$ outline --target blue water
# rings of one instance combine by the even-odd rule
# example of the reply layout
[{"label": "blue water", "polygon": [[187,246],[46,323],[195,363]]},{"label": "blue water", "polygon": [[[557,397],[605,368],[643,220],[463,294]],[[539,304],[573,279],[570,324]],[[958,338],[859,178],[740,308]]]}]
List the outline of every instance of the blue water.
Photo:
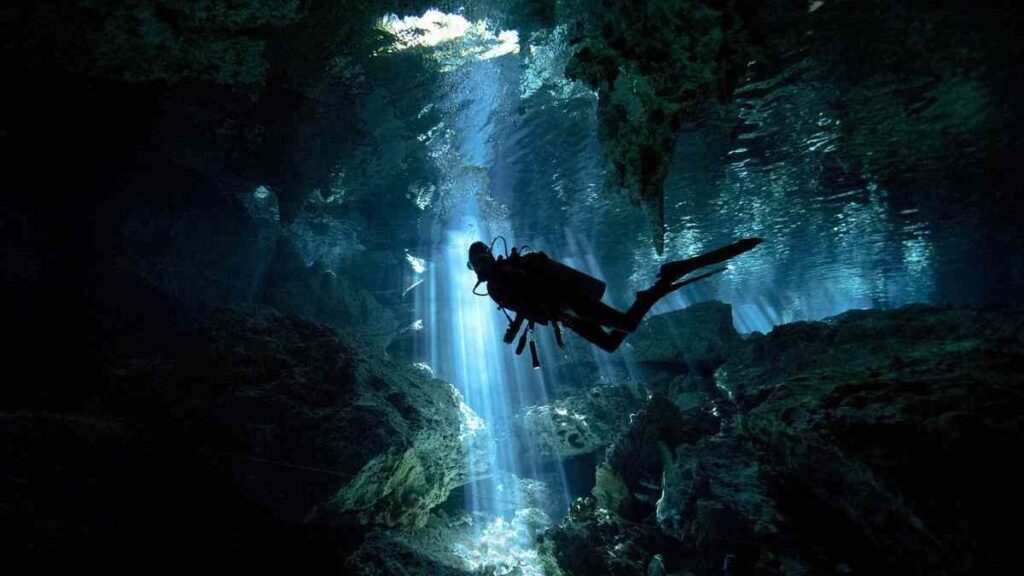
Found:
[{"label": "blue water", "polygon": [[[572,496],[565,474],[515,438],[514,415],[529,405],[543,403],[566,387],[556,369],[561,355],[547,331],[537,334],[543,368],[535,370],[501,341],[507,321],[490,300],[472,294],[476,276],[465,267],[468,245],[503,235],[510,245],[527,245],[608,282],[607,302],[625,308],[635,291],[647,287],[661,262],[694,255],[750,235],[764,237],[765,244],[731,262],[728,272],[672,295],[655,308],[654,313],[679,309],[702,300],[719,299],[732,304],[735,328],[746,334],[797,320],[819,320],[851,309],[895,307],[915,302],[973,305],[1016,301],[1024,283],[1024,235],[1017,221],[1013,183],[985,171],[985,163],[994,161],[984,146],[935,146],[963,125],[987,134],[996,124],[998,94],[978,78],[922,82],[867,81],[847,95],[828,82],[828,60],[800,55],[769,70],[753,68],[718,122],[689,126],[680,132],[665,187],[666,229],[664,254],[656,253],[645,214],[622,198],[603,193],[605,166],[597,133],[597,96],[582,85],[568,82],[561,73],[568,55],[565,28],[554,28],[521,40],[519,52],[478,60],[443,44],[437,55],[461,54],[457,63],[446,64],[432,104],[440,123],[423,135],[438,175],[420,224],[420,243],[409,252],[425,261],[425,271],[409,273],[409,285],[416,283],[416,315],[426,333],[415,356],[454,384],[491,433],[468,452],[485,460],[492,473],[465,489],[466,508],[480,520],[474,527],[479,538],[494,538],[495,526],[507,527],[524,504],[514,478],[544,478],[563,511]],[[592,349],[599,376],[591,385],[628,378],[634,371],[628,345],[612,355]],[[921,119],[910,118],[901,105],[929,101]]]}]

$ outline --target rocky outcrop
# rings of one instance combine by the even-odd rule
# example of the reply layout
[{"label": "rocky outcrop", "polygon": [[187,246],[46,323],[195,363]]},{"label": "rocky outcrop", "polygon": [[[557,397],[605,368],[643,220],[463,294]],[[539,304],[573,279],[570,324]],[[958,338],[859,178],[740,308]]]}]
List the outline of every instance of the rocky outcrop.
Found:
[{"label": "rocky outcrop", "polygon": [[467,486],[454,493],[445,504],[431,512],[429,520],[422,529],[402,531],[379,529],[369,534],[364,543],[346,562],[349,573],[361,576],[440,574],[507,575],[541,576],[542,572],[535,544],[539,535],[551,525],[551,514],[561,511],[556,499],[544,482],[520,478],[508,472],[498,472],[508,506],[507,515],[485,510],[466,511],[464,500],[474,486]]},{"label": "rocky outcrop", "polygon": [[709,301],[692,305],[684,309],[647,318],[628,341],[632,355],[638,366],[641,376],[651,390],[665,395],[683,409],[696,407],[722,396],[715,383],[714,373],[743,341],[733,325],[731,305],[716,301]]},{"label": "rocky outcrop", "polygon": [[695,442],[701,438],[715,433],[721,428],[719,419],[703,408],[682,411],[666,397],[656,394],[630,421],[630,426],[607,451],[605,462],[598,468],[595,494],[601,506],[634,521],[643,519],[649,514],[660,493],[665,460],[671,456],[679,446]]},{"label": "rocky outcrop", "polygon": [[61,37],[55,40],[55,54],[67,68],[77,72],[134,82],[153,81],[205,80],[222,84],[257,85],[263,81],[268,64],[263,55],[267,39],[278,29],[293,22],[302,15],[299,3],[288,0],[257,0],[241,3],[218,0],[199,5],[175,0],[144,0],[127,5],[112,3],[89,3],[71,8],[52,2],[41,2],[31,15],[35,23],[48,33],[58,33]]},{"label": "rocky outcrop", "polygon": [[633,391],[623,386],[597,386],[585,394],[572,396],[544,405],[530,407],[516,415],[514,422],[521,446],[527,447],[542,457],[560,459],[591,453],[607,446],[628,426],[630,414],[640,406],[640,400]]},{"label": "rocky outcrop", "polygon": [[[462,436],[485,431],[468,427],[463,414],[472,416],[451,384],[425,377],[422,372],[385,361],[354,341],[328,328],[272,311],[220,312],[201,331],[202,345],[186,357],[144,360],[126,359],[132,368],[116,374],[113,383],[119,390],[133,389],[137,393],[152,385],[151,394],[175,394],[172,405],[194,417],[213,424],[235,450],[234,468],[239,489],[290,521],[353,521],[363,524],[403,527],[422,525],[429,510],[446,499],[451,489],[471,479]],[[293,492],[288,479],[296,470],[317,480],[306,480],[301,491]],[[199,379],[207,384],[199,389],[183,390],[180,383]]]},{"label": "rocky outcrop", "polygon": [[346,573],[361,576],[416,576],[430,574],[441,576],[469,576],[473,574],[464,560],[453,553],[451,545],[457,534],[469,530],[468,517],[449,517],[443,514],[432,515],[426,526],[414,532],[405,532],[386,530],[375,530],[369,534],[361,547],[345,561]]},{"label": "rocky outcrop", "polygon": [[612,576],[627,576],[645,573],[652,556],[650,551],[678,545],[658,530],[630,522],[597,506],[591,500],[576,502],[566,518],[555,528],[549,530],[539,538],[539,546],[542,556],[553,568],[548,572],[561,575],[598,574]]},{"label": "rocky outcrop", "polygon": [[1023,504],[1013,488],[1024,477],[1003,465],[999,454],[1010,454],[1021,430],[1024,401],[1021,376],[1014,367],[1024,359],[1024,316],[1018,311],[976,311],[910,307],[894,311],[855,311],[821,322],[790,324],[736,344],[713,377],[727,396],[685,411],[662,395],[655,395],[637,415],[628,431],[612,446],[598,471],[595,498],[545,535],[548,552],[568,574],[635,573],[660,553],[669,572],[723,574],[880,573],[898,571],[913,574],[965,574],[991,571],[1008,560],[1009,538],[994,527],[1019,515]]},{"label": "rocky outcrop", "polygon": [[[214,553],[219,556],[256,532],[300,548],[338,529],[350,536],[328,538],[339,551],[342,541],[372,527],[412,528],[425,524],[429,511],[445,500],[454,488],[489,473],[487,458],[468,458],[467,445],[491,453],[489,432],[450,384],[430,377],[421,370],[390,361],[374,347],[324,326],[265,309],[190,309],[158,293],[122,287],[114,310],[97,307],[99,372],[83,371],[75,382],[46,382],[11,409],[18,397],[5,393],[0,429],[5,448],[0,483],[5,494],[3,532],[24,526],[9,542],[13,548],[85,547],[100,555],[125,541],[144,551],[154,542],[185,530],[201,541],[211,532],[221,532],[228,548]],[[129,302],[144,305],[145,315],[130,311]],[[206,522],[203,528],[185,528],[195,522]]]},{"label": "rocky outcrop", "polygon": [[710,374],[721,365],[742,340],[732,323],[732,305],[716,301],[708,301],[695,304],[680,310],[652,316],[644,321],[628,341],[635,362],[651,367],[663,367],[671,374],[686,371]]},{"label": "rocky outcrop", "polygon": [[773,482],[792,481],[815,503],[790,514],[805,521],[810,514],[828,514],[860,535],[862,547],[877,551],[884,563],[897,565],[913,554],[917,571],[965,573],[991,566],[1004,554],[1001,535],[990,527],[996,518],[980,523],[973,515],[985,510],[997,517],[1022,509],[1009,486],[1019,474],[1007,471],[993,455],[1010,448],[1024,421],[1021,373],[1014,367],[1024,355],[1024,320],[1019,312],[983,312],[911,307],[892,312],[854,311],[824,322],[784,326],[756,340],[723,367],[723,385],[734,393],[745,414],[743,425],[769,463],[764,475]]}]

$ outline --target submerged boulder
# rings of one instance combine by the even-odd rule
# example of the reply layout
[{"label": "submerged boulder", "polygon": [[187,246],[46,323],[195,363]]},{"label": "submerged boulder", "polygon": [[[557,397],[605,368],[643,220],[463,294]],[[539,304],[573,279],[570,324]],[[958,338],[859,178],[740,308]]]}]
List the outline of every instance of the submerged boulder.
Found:
[{"label": "submerged boulder", "polygon": [[375,347],[322,325],[266,309],[217,309],[188,307],[130,276],[135,282],[109,279],[103,283],[106,296],[91,309],[95,340],[88,341],[95,364],[80,364],[78,377],[35,384],[27,380],[7,391],[0,413],[3,472],[0,479],[0,529],[12,551],[65,550],[103,559],[115,548],[145,557],[171,538],[181,545],[180,561],[203,556],[226,559],[244,550],[247,565],[281,560],[291,554],[334,556],[359,543],[364,532],[375,527],[411,528],[425,524],[429,513],[457,487],[489,473],[488,459],[467,455],[467,445],[491,453],[489,431],[452,386],[414,367],[393,362]]},{"label": "submerged boulder", "polygon": [[682,368],[699,373],[711,373],[720,366],[742,340],[733,323],[731,305],[716,301],[708,301],[691,305],[681,310],[655,315],[646,319],[629,339],[635,361],[642,364],[672,368]]},{"label": "submerged boulder", "polygon": [[715,372],[744,340],[733,326],[731,305],[721,302],[710,301],[695,304],[681,310],[653,316],[645,320],[629,340],[633,357],[643,377],[653,391],[663,393],[682,409],[697,407],[721,395],[715,381]]},{"label": "submerged boulder", "polygon": [[540,457],[562,459],[594,452],[611,444],[620,433],[628,427],[630,413],[639,408],[641,401],[630,389],[622,386],[597,386],[584,394],[572,396],[544,405],[530,407],[515,416],[515,425],[521,446],[537,452]]}]

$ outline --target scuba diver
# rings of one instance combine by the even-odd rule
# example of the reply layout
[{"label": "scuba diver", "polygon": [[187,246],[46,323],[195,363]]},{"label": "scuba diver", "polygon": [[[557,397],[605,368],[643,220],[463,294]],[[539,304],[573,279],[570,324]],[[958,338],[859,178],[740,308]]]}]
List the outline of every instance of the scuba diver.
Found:
[{"label": "scuba diver", "polygon": [[[685,286],[724,271],[724,266],[684,279],[686,275],[711,265],[718,264],[752,249],[763,241],[759,238],[748,238],[694,257],[667,263],[661,266],[656,282],[649,288],[636,293],[636,300],[624,313],[600,301],[607,289],[604,282],[575,269],[552,260],[544,252],[522,252],[514,247],[510,254],[494,257],[492,250],[496,237],[490,246],[482,242],[475,242],[470,246],[467,266],[478,275],[473,294],[491,297],[508,318],[509,326],[504,336],[504,342],[511,344],[526,322],[528,328],[522,333],[516,348],[517,356],[524,351],[528,335],[534,369],[540,366],[532,334],[535,325],[552,325],[558,347],[564,346],[560,325],[564,325],[588,341],[609,352],[616,351],[628,334],[636,330],[640,322],[658,300]],[[477,293],[477,286],[487,282],[487,293]],[[508,311],[516,313],[514,319]]]}]

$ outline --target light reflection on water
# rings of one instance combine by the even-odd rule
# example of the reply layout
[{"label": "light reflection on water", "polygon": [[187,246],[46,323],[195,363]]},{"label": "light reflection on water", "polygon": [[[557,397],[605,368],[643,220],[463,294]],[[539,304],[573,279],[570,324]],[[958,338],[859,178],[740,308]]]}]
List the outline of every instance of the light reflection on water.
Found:
[{"label": "light reflection on water", "polygon": [[[1012,136],[981,146],[958,146],[944,136],[976,129],[985,137],[996,111],[982,81],[953,80],[938,88],[921,80],[867,82],[857,94],[839,94],[813,60],[803,60],[768,78],[754,79],[738,93],[732,116],[681,132],[666,185],[666,251],[655,255],[644,216],[623,200],[595,195],[604,182],[595,120],[574,112],[593,105],[592,95],[583,92],[558,99],[537,95],[519,106],[523,112],[502,126],[504,139],[524,144],[509,152],[501,175],[514,181],[499,191],[521,242],[545,244],[553,257],[586,264],[602,273],[618,306],[628,305],[631,292],[646,287],[664,260],[690,256],[746,236],[762,236],[767,242],[732,263],[728,272],[673,296],[654,309],[659,313],[713,297],[733,304],[737,329],[766,331],[778,323],[819,319],[857,308],[889,308],[915,302],[968,305],[1017,301],[1024,284],[1024,233],[1012,216],[1019,202],[1007,187],[1019,189],[1021,183],[984,172],[994,149],[1011,148]],[[902,104],[906,101],[935,101],[919,119],[907,119]],[[568,232],[578,237],[576,242],[561,242]],[[958,107],[943,102],[968,102]]]}]

